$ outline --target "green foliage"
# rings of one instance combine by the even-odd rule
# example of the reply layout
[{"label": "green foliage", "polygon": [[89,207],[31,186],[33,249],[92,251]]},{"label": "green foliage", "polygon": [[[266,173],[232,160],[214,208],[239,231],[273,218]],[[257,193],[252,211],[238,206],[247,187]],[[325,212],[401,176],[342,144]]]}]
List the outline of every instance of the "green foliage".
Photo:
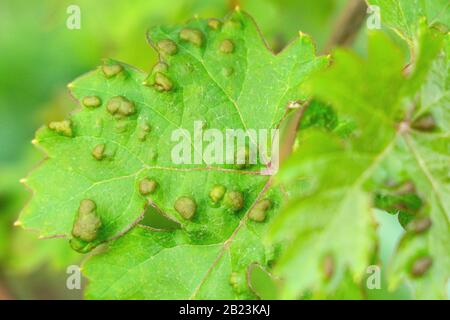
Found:
[{"label": "green foliage", "polygon": [[[79,259],[80,253],[89,253],[82,269],[89,282],[84,295],[92,299],[349,299],[410,297],[404,283],[412,286],[414,298],[445,299],[450,267],[450,190],[448,167],[450,150],[449,69],[448,1],[369,0],[369,4],[380,5],[383,25],[395,31],[403,40],[390,38],[380,31],[369,35],[367,55],[363,59],[347,49],[334,50],[329,67],[327,57],[317,57],[312,39],[300,32],[292,43],[281,51],[301,20],[305,31],[313,32],[320,47],[324,44],[335,10],[345,2],[337,0],[305,1],[242,0],[242,8],[252,8],[277,56],[268,50],[253,20],[238,9],[223,20],[193,18],[184,25],[167,27],[167,22],[178,21],[188,12],[223,13],[232,2],[187,0],[168,6],[157,1],[141,1],[128,11],[117,1],[108,15],[100,17],[101,32],[89,34],[82,42],[102,43],[115,58],[124,58],[145,69],[156,63],[148,73],[114,59],[106,59],[102,65],[68,85],[80,108],[68,120],[52,121],[38,131],[33,143],[47,154],[47,159],[24,180],[34,193],[16,224],[38,232],[40,238],[59,237],[36,247],[31,236],[10,233],[11,213],[24,199],[9,203],[9,187],[16,174],[0,185],[0,211],[9,212],[0,216],[0,259],[27,273],[47,261],[51,252],[53,266],[62,267]],[[285,126],[285,120],[300,114],[285,108],[296,103],[303,109],[294,150],[275,178],[261,173],[261,164],[214,165],[173,163],[171,135],[178,128],[194,137],[194,121],[201,121],[203,128],[226,129],[272,129]],[[100,55],[95,49],[77,52],[67,47],[66,59],[73,60],[79,71]],[[365,286],[368,265],[381,264],[383,289],[375,293]],[[130,30],[143,30],[150,19],[164,24],[149,31],[147,38],[154,50],[145,46],[145,38],[129,38]],[[97,17],[93,9],[82,22],[89,27]],[[410,62],[399,47],[404,40],[410,50]],[[192,142],[194,160],[204,150]],[[274,27],[272,20],[281,16],[286,24]],[[248,160],[249,152],[244,148],[235,154]],[[13,101],[6,95],[0,99],[0,107]],[[56,73],[52,83],[68,76]],[[21,255],[25,247],[34,254]]]},{"label": "green foliage", "polygon": [[[98,63],[99,59],[107,56],[126,61],[146,70],[158,59],[156,53],[147,44],[143,31],[156,24],[170,24],[182,22],[196,14],[203,17],[221,16],[233,7],[233,1],[221,0],[185,0],[166,2],[155,0],[139,0],[132,3],[123,0],[91,1],[46,0],[32,3],[24,0],[6,0],[0,4],[2,32],[0,36],[1,50],[0,69],[5,72],[0,73],[0,138],[2,145],[0,152],[0,171],[1,177],[0,200],[0,269],[7,271],[11,284],[18,280],[15,275],[33,272],[48,264],[55,267],[48,276],[57,277],[53,273],[79,261],[79,255],[72,251],[64,239],[53,239],[37,240],[36,236],[13,226],[18,214],[29,198],[28,192],[19,184],[19,179],[32,169],[40,159],[30,159],[29,154],[34,150],[30,142],[36,128],[43,123],[62,119],[74,108],[74,102],[65,91],[66,82]],[[241,8],[251,11],[256,17],[268,43],[276,50],[280,50],[300,29],[312,34],[319,45],[324,41],[329,31],[333,17],[343,0],[321,0],[310,6],[309,1],[246,0],[240,2]],[[81,9],[81,30],[70,30],[65,27],[68,5],[78,4]],[[24,289],[17,290],[17,298],[31,296],[22,294],[32,286],[24,282]],[[145,140],[148,133],[144,126],[140,131],[139,138]],[[95,98],[83,102],[95,107]],[[149,214],[142,223],[159,216]],[[50,279],[41,279],[45,283],[56,283]],[[42,290],[37,290],[36,296],[42,297]],[[27,94],[22,94],[25,87]],[[278,20],[284,23],[273,23]]]},{"label": "green foliage", "polygon": [[414,40],[416,37],[416,32],[419,26],[419,18],[423,17],[427,19],[430,25],[437,25],[447,29],[447,25],[450,20],[450,3],[446,0],[434,0],[430,1],[414,0],[368,0],[369,5],[379,5],[382,21],[385,25],[393,29],[411,45],[413,45]]},{"label": "green foliage", "polygon": [[[349,139],[343,140],[328,134],[309,130],[300,134],[299,146],[280,174],[280,180],[288,183],[301,178],[307,180],[302,194],[292,200],[274,221],[271,232],[273,239],[289,243],[275,270],[286,282],[282,290],[283,297],[296,298],[309,289],[318,297],[337,290],[348,269],[354,281],[360,282],[376,246],[375,227],[373,216],[373,199],[376,194],[375,204],[391,211],[393,205],[401,204],[402,209],[410,212],[414,220],[424,216],[430,216],[432,227],[419,233],[408,230],[402,240],[392,264],[391,286],[396,287],[404,277],[412,280],[417,298],[443,298],[450,270],[448,249],[449,245],[449,194],[448,173],[449,153],[448,122],[425,131],[414,129],[414,123],[425,113],[430,113],[434,119],[448,119],[448,81],[436,82],[436,73],[439,79],[448,77],[447,56],[440,53],[443,43],[449,40],[440,33],[422,25],[420,31],[420,54],[414,65],[412,74],[404,75],[402,71],[404,63],[401,53],[383,34],[375,33],[370,36],[368,57],[365,61],[347,51],[337,50],[334,54],[334,63],[330,68],[313,79],[308,85],[310,92],[316,97],[331,104],[341,117],[348,117],[354,120],[357,126]],[[383,198],[378,194],[386,184],[400,184],[412,180],[415,187],[407,193],[409,198],[404,194]],[[427,96],[429,83],[434,83],[441,91],[431,103]],[[331,278],[326,276],[324,260],[332,256],[333,274]],[[422,272],[413,272],[415,263]],[[404,217],[398,217],[405,224]]]},{"label": "green foliage", "polygon": [[[261,240],[268,222],[283,200],[278,189],[268,189],[270,178],[260,174],[258,165],[235,169],[225,166],[174,164],[171,158],[171,135],[173,130],[182,128],[193,134],[193,121],[201,121],[209,127],[220,129],[272,129],[277,127],[285,114],[288,102],[308,98],[296,89],[313,72],[326,66],[327,58],[316,58],[311,38],[302,35],[277,57],[267,49],[252,19],[239,10],[223,20],[219,29],[211,28],[205,20],[195,19],[182,27],[156,27],[148,35],[155,48],[161,48],[160,41],[172,40],[178,49],[161,52],[161,58],[168,67],[146,74],[120,62],[109,60],[101,67],[81,77],[68,86],[79,101],[96,95],[103,104],[96,108],[85,107],[64,123],[64,130],[55,125],[42,128],[36,135],[35,143],[48,153],[48,159],[27,178],[26,182],[34,191],[34,196],[19,219],[24,227],[38,230],[41,236],[63,235],[70,238],[74,223],[78,223],[77,212],[81,202],[88,198],[96,203],[96,216],[102,221],[94,237],[85,240],[90,248],[115,239],[106,252],[90,259],[83,268],[91,281],[86,295],[97,298],[254,298],[246,280],[248,267],[253,261],[265,265],[270,260],[269,249]],[[144,210],[150,203],[179,225],[179,230],[158,232],[135,225],[142,219]],[[271,200],[271,206],[258,207],[265,219],[260,214],[249,220],[247,212],[263,194]],[[227,189],[222,203],[212,205],[209,192],[218,183]],[[148,197],[142,194],[140,183],[146,177],[158,183],[158,188]],[[233,41],[233,52],[219,49],[225,38]],[[138,138],[141,126],[150,127],[145,140]],[[170,87],[157,78],[158,73],[171,81]],[[233,68],[233,73],[228,75],[221,72],[225,68]],[[111,73],[111,65],[121,65]],[[105,265],[110,265],[105,277]],[[103,145],[99,156],[98,145]],[[142,278],[148,279],[143,286]]]}]

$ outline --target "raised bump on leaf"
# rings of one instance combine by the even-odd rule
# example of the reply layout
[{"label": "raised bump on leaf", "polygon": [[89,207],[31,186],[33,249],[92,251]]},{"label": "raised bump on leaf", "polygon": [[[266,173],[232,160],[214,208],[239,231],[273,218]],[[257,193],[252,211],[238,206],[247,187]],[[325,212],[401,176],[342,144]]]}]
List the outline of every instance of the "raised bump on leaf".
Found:
[{"label": "raised bump on leaf", "polygon": [[268,199],[264,199],[255,204],[255,205],[251,210],[249,213],[249,218],[254,221],[259,222],[261,222],[265,220],[266,216],[266,211],[271,208],[272,204],[272,202]]},{"label": "raised bump on leaf", "polygon": [[232,41],[228,39],[226,39],[222,41],[219,48],[220,52],[227,54],[232,53],[234,50],[234,45]]},{"label": "raised bump on leaf", "polygon": [[100,219],[97,215],[96,210],[96,206],[95,202],[89,199],[83,199],[80,204],[74,225],[73,224],[72,235],[76,238],[86,242],[92,242],[97,238],[97,234],[102,224]]},{"label": "raised bump on leaf", "polygon": [[157,44],[158,47],[160,52],[165,55],[173,55],[177,53],[177,46],[175,42],[169,39],[164,39],[160,41]]},{"label": "raised bump on leaf", "polygon": [[69,120],[64,120],[62,121],[54,121],[49,123],[48,128],[58,133],[66,136],[71,137],[73,133],[72,128],[72,122]]},{"label": "raised bump on leaf", "polygon": [[156,181],[152,179],[145,178],[141,180],[139,184],[139,191],[141,194],[142,195],[148,195],[153,193],[156,189],[158,185]]},{"label": "raised bump on leaf", "polygon": [[82,240],[78,238],[73,238],[71,239],[70,239],[69,243],[72,249],[78,252],[83,254],[88,253],[96,246],[95,244],[91,242],[87,242]]},{"label": "raised bump on leaf", "polygon": [[145,141],[147,136],[151,129],[149,125],[146,123],[139,125],[138,134],[138,139],[141,141]]},{"label": "raised bump on leaf", "polygon": [[104,74],[107,78],[111,78],[123,71],[123,69],[122,65],[118,64],[106,64],[102,66],[103,75]]},{"label": "raised bump on leaf", "polygon": [[185,28],[180,31],[180,39],[187,41],[193,44],[198,47],[201,47],[203,43],[203,34],[197,29],[189,28]]},{"label": "raised bump on leaf", "polygon": [[432,223],[431,219],[427,217],[423,217],[425,218],[420,218],[416,219],[409,223],[408,228],[408,230],[410,230],[415,233],[418,234],[422,233],[426,231],[431,227]]},{"label": "raised bump on leaf", "polygon": [[243,208],[244,202],[244,197],[242,193],[243,192],[235,191],[230,191],[225,194],[224,199],[224,205],[233,211],[238,211]]},{"label": "raised bump on leaf", "polygon": [[209,196],[211,199],[213,203],[218,203],[223,197],[226,191],[226,188],[222,185],[215,185],[211,190],[209,194]]},{"label": "raised bump on leaf", "polygon": [[168,65],[166,63],[162,62],[158,62],[152,69],[152,73],[161,72],[163,73],[167,71],[168,69]]},{"label": "raised bump on leaf", "polygon": [[231,67],[226,67],[222,68],[222,73],[225,77],[229,77],[234,73],[234,69]]},{"label": "raised bump on leaf", "polygon": [[120,117],[128,116],[134,114],[135,110],[135,107],[133,102],[129,100],[122,96],[117,96],[110,99],[107,105],[107,111],[111,114]]},{"label": "raised bump on leaf", "polygon": [[106,147],[105,144],[97,144],[93,149],[91,153],[92,155],[95,159],[100,161],[100,160],[104,159],[105,155],[105,151]]},{"label": "raised bump on leaf", "polygon": [[189,74],[193,72],[194,70],[194,68],[192,64],[191,63],[187,63],[185,64],[184,65],[183,69],[185,73],[185,74]]},{"label": "raised bump on leaf", "polygon": [[155,75],[155,80],[154,87],[159,91],[169,91],[172,89],[173,85],[172,81],[164,74],[160,72],[157,72]]},{"label": "raised bump on leaf", "polygon": [[115,127],[116,131],[120,133],[127,131],[128,127],[128,121],[121,119],[119,119],[116,124]]},{"label": "raised bump on leaf", "polygon": [[415,260],[412,266],[411,271],[412,276],[416,277],[420,277],[427,272],[432,265],[432,261],[431,257],[422,257]]},{"label": "raised bump on leaf", "polygon": [[395,193],[399,195],[403,195],[407,194],[414,193],[416,192],[416,188],[413,182],[411,181],[405,181],[405,182],[401,184],[395,189]]},{"label": "raised bump on leaf", "polygon": [[[160,85],[166,83],[168,79],[171,83],[170,79],[167,78],[166,80],[162,79],[161,80],[161,76],[156,76],[159,74],[165,75],[168,69],[168,65],[166,63],[162,62],[158,62],[152,69],[151,73],[148,76],[144,81],[143,84],[147,86],[155,86],[160,92],[164,88]],[[158,81],[161,83],[156,84],[156,77],[158,77]]]},{"label": "raised bump on leaf", "polygon": [[219,29],[221,25],[221,21],[217,19],[216,19],[213,18],[208,20],[208,27],[209,27],[214,30],[215,30]]},{"label": "raised bump on leaf", "polygon": [[234,29],[239,29],[243,26],[242,25],[241,21],[240,21],[235,18],[230,18],[224,22],[224,26],[225,28]]},{"label": "raised bump on leaf", "polygon": [[232,272],[229,280],[230,284],[235,292],[239,293],[243,292],[245,287],[247,286],[245,276],[241,275],[241,274],[236,272]]},{"label": "raised bump on leaf", "polygon": [[100,106],[101,104],[101,99],[97,96],[87,96],[82,99],[82,103],[85,107],[90,108],[96,108]]},{"label": "raised bump on leaf", "polygon": [[178,198],[175,202],[174,207],[175,209],[184,219],[189,220],[193,217],[196,211],[197,207],[196,203],[195,202],[192,198],[183,196],[183,197]]}]

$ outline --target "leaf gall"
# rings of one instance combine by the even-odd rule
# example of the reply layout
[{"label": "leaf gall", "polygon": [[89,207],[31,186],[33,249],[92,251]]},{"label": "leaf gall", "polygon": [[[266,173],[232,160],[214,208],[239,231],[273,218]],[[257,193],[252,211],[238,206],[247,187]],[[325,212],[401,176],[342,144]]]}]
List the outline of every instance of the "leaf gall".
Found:
[{"label": "leaf gall", "polygon": [[71,121],[69,120],[64,120],[62,121],[58,121],[50,122],[48,126],[48,128],[58,133],[68,137],[71,137],[73,133],[71,125],[72,125]]},{"label": "leaf gall", "polygon": [[198,47],[201,47],[203,43],[203,35],[199,30],[190,28],[185,28],[180,31],[180,39],[189,42]]},{"label": "leaf gall", "polygon": [[179,197],[175,202],[174,207],[175,209],[184,219],[189,220],[193,217],[195,213],[197,208],[196,204],[194,200],[188,197]]},{"label": "leaf gall", "polygon": [[173,55],[177,53],[177,46],[175,42],[169,39],[163,39],[157,43],[157,47],[158,47],[160,52],[164,55]]},{"label": "leaf gall", "polygon": [[242,193],[238,191],[230,191],[225,194],[224,201],[225,206],[232,210],[233,211],[238,211],[243,208],[244,202],[244,198]]},{"label": "leaf gall", "polygon": [[101,104],[101,99],[97,96],[87,96],[82,99],[82,103],[85,107],[90,108],[96,108],[100,106]]},{"label": "leaf gall", "polygon": [[152,179],[145,178],[139,182],[139,191],[143,196],[151,194],[156,190],[157,186],[158,185],[156,181]]}]

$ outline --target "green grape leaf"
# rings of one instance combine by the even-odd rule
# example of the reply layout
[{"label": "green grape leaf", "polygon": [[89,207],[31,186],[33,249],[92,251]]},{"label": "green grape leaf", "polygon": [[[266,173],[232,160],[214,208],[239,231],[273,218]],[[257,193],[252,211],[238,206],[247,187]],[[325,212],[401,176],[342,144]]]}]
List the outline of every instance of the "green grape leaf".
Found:
[{"label": "green grape leaf", "polygon": [[423,212],[419,213],[419,217],[409,225],[406,233],[398,246],[397,253],[394,257],[389,275],[392,289],[398,287],[402,280],[407,279],[413,284],[415,297],[422,299],[445,299],[447,294],[445,285],[450,277],[450,256],[448,248],[450,247],[450,188],[448,167],[450,150],[449,125],[450,114],[449,109],[450,102],[449,79],[449,39],[447,35],[443,52],[434,62],[425,83],[421,89],[420,104],[418,108],[419,114],[432,114],[438,129],[425,135],[416,130],[410,133],[399,147],[397,160],[391,159],[389,167],[393,170],[394,176],[407,176],[411,178],[425,203]]},{"label": "green grape leaf", "polygon": [[369,5],[375,5],[380,7],[380,11],[382,23],[394,30],[412,46],[417,34],[416,32],[420,22],[419,23],[421,17],[425,17],[430,25],[440,23],[438,24],[446,25],[450,20],[450,3],[446,0],[435,0],[431,1],[413,0],[368,0]]},{"label": "green grape leaf", "polygon": [[[423,286],[443,288],[448,277],[448,253],[443,248],[448,248],[448,179],[448,132],[445,125],[438,128],[424,128],[419,125],[425,110],[439,115],[445,112],[446,94],[438,95],[439,102],[428,107],[420,102],[429,101],[418,84],[425,85],[430,81],[437,86],[435,79],[427,80],[435,72],[432,67],[443,45],[443,34],[422,26],[420,37],[423,49],[414,66],[412,75],[405,75],[402,71],[404,63],[401,51],[382,33],[373,33],[369,39],[368,57],[364,60],[347,51],[337,50],[334,54],[334,63],[330,68],[313,79],[308,85],[313,97],[331,104],[338,112],[339,117],[347,117],[355,121],[356,128],[347,141],[316,130],[308,130],[300,134],[298,148],[279,173],[279,180],[286,183],[304,182],[301,196],[294,197],[272,224],[271,233],[272,241],[289,244],[275,267],[275,272],[286,280],[282,292],[282,297],[296,298],[307,292],[320,296],[339,291],[341,283],[348,269],[353,280],[360,284],[375,248],[375,226],[373,222],[373,199],[380,183],[392,177],[379,175],[379,168],[393,155],[401,159],[406,156],[415,158],[414,168],[427,178],[429,186],[417,185],[418,194],[440,214],[431,215],[432,222],[447,230],[439,238],[435,236],[426,243],[436,259],[436,275],[432,277],[432,283]],[[439,141],[433,143],[433,150],[425,151],[431,143],[428,129],[438,130]],[[410,256],[411,251],[418,253],[405,242],[399,256]],[[403,155],[395,152],[405,140],[412,147],[405,150]],[[418,155],[418,150],[423,148],[429,163]],[[411,173],[408,178],[415,178],[417,174]],[[427,47],[424,43],[433,44]]]},{"label": "green grape leaf", "polygon": [[[26,183],[35,193],[18,221],[26,228],[36,229],[43,238],[58,235],[70,238],[73,249],[86,253],[102,243],[113,241],[108,251],[89,260],[83,269],[91,281],[86,295],[95,298],[216,298],[255,297],[247,285],[247,267],[254,262],[268,264],[272,250],[263,244],[262,236],[272,215],[283,202],[279,188],[269,188],[271,180],[262,170],[264,165],[209,165],[200,155],[208,143],[191,140],[193,161],[199,154],[200,162],[175,164],[172,155],[175,144],[172,139],[173,132],[182,129],[185,136],[194,136],[196,121],[203,127],[224,131],[228,129],[276,129],[284,117],[289,103],[308,97],[297,89],[313,72],[327,66],[327,57],[316,57],[311,39],[302,34],[280,54],[274,55],[266,47],[253,20],[245,13],[236,11],[222,21],[194,19],[183,26],[154,28],[149,33],[149,41],[160,54],[160,62],[147,74],[123,63],[107,60],[103,66],[75,80],[69,87],[75,98],[81,102],[82,109],[71,116],[70,120],[52,123],[38,131],[34,143],[47,153],[47,160],[27,177]],[[161,213],[178,224],[179,230],[158,232],[137,225],[149,206],[157,208]],[[219,200],[213,203],[210,194],[213,189]],[[217,185],[224,187],[224,194],[220,195]],[[159,283],[157,292],[154,285],[155,280]],[[265,203],[263,197],[271,200]]]},{"label": "green grape leaf", "polygon": [[426,202],[423,209],[406,228],[406,232],[400,242],[390,267],[389,278],[391,288],[397,288],[402,281],[406,279],[412,284],[415,297],[419,299],[446,299],[447,291],[446,285],[450,275],[450,257],[448,248],[450,247],[450,228],[449,224],[450,202],[450,185],[448,181],[448,168],[450,144],[448,133],[442,134],[432,134],[424,137],[414,132],[406,140],[401,150],[410,152],[408,158],[404,158],[403,168],[413,180],[420,194]]}]

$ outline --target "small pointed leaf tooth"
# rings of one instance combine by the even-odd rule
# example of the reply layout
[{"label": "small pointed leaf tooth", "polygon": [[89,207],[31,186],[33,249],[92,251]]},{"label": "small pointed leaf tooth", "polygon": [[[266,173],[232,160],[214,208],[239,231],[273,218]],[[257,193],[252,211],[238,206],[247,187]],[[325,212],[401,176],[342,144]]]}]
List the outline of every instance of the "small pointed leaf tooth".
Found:
[{"label": "small pointed leaf tooth", "polygon": [[70,120],[65,120],[61,121],[58,121],[50,122],[48,126],[48,128],[56,132],[65,136],[71,137],[73,134],[72,128],[72,124]]},{"label": "small pointed leaf tooth", "polygon": [[141,194],[142,195],[148,195],[153,193],[156,189],[158,185],[156,181],[152,179],[145,178],[139,182],[139,191]]},{"label": "small pointed leaf tooth", "polygon": [[222,41],[219,47],[220,52],[222,53],[229,54],[233,52],[234,50],[234,45],[232,41],[228,39],[226,39]]},{"label": "small pointed leaf tooth", "polygon": [[429,257],[422,257],[417,259],[416,259],[413,264],[411,270],[411,275],[414,277],[420,277],[427,272],[432,265],[432,259]]},{"label": "small pointed leaf tooth", "polygon": [[105,151],[106,147],[105,144],[98,144],[93,148],[91,153],[94,158],[99,161],[104,159],[105,155]]},{"label": "small pointed leaf tooth", "polygon": [[268,199],[264,199],[255,204],[255,206],[250,210],[249,214],[249,218],[254,221],[257,222],[261,222],[265,220],[266,216],[266,211],[272,207],[272,202]]},{"label": "small pointed leaf tooth", "polygon": [[233,211],[238,211],[243,208],[244,202],[244,198],[242,193],[238,191],[230,191],[225,194],[224,198],[224,202],[225,206]]},{"label": "small pointed leaf tooth", "polygon": [[221,25],[221,21],[217,19],[216,19],[213,18],[208,20],[208,27],[214,30],[218,30],[219,29]]},{"label": "small pointed leaf tooth", "polygon": [[159,72],[158,71],[155,75],[155,81],[154,85],[157,90],[160,91],[169,91],[173,88],[173,84],[171,80],[164,74]]},{"label": "small pointed leaf tooth", "polygon": [[123,71],[123,69],[122,65],[118,64],[106,64],[102,66],[102,69],[103,73],[106,77],[107,78],[111,78]]},{"label": "small pointed leaf tooth", "polygon": [[90,108],[96,108],[100,106],[101,104],[101,99],[97,96],[87,96],[82,99],[82,103],[85,107]]},{"label": "small pointed leaf tooth", "polygon": [[85,199],[81,201],[76,218],[75,222],[73,226],[72,233],[73,237],[86,242],[90,242],[94,241],[97,237],[98,231],[102,224],[100,219],[97,215],[96,210],[96,206],[95,202],[89,199]]},{"label": "small pointed leaf tooth", "polygon": [[203,43],[203,34],[197,29],[189,28],[185,28],[180,31],[180,39],[189,42],[198,47],[201,47]]},{"label": "small pointed leaf tooth", "polygon": [[222,185],[215,185],[211,190],[209,194],[209,196],[213,203],[217,203],[222,200],[223,197],[226,191],[226,188]]},{"label": "small pointed leaf tooth", "polygon": [[177,53],[177,46],[175,42],[169,39],[163,39],[157,43],[157,46],[160,52],[164,55],[173,55]]},{"label": "small pointed leaf tooth", "polygon": [[192,219],[196,211],[197,207],[196,203],[192,198],[183,196],[183,197],[178,198],[175,202],[174,207],[177,212],[185,219],[188,220]]}]

